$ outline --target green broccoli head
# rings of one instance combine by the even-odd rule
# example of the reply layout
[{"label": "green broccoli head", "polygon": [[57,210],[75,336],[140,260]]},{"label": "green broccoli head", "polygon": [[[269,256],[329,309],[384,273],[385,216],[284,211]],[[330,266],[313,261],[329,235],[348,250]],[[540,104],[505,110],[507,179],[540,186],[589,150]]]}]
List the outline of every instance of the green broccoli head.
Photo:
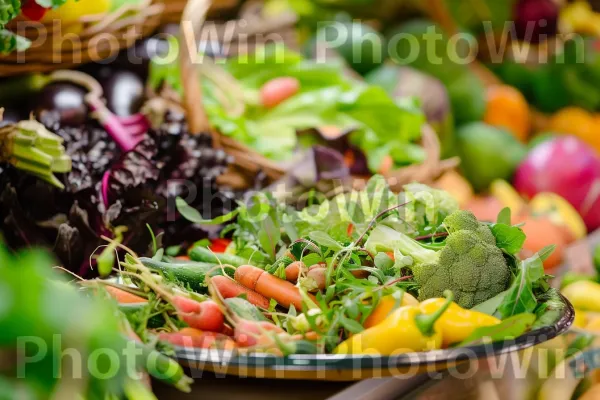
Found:
[{"label": "green broccoli head", "polygon": [[470,211],[455,211],[443,221],[450,234],[446,240],[446,244],[439,254],[438,263],[417,265],[413,269],[414,279],[420,286],[419,296],[421,300],[434,297],[442,297],[444,290],[448,289],[454,291],[456,302],[463,307],[470,308],[496,295],[506,289],[510,280],[510,270],[502,252],[496,245],[495,239],[489,227],[479,222]]}]

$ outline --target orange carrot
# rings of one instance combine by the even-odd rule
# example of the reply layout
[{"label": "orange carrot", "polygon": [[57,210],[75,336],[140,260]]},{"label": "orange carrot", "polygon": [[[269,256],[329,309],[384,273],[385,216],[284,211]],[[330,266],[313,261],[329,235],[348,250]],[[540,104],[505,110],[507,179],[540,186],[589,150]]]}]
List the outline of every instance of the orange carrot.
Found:
[{"label": "orange carrot", "polygon": [[201,303],[182,296],[174,296],[172,301],[182,320],[187,323],[190,327],[204,331],[219,332],[223,329],[224,323],[224,316],[221,310],[217,304],[211,300],[203,301]]},{"label": "orange carrot", "polygon": [[215,276],[209,279],[210,281],[221,295],[224,299],[236,297],[241,295],[245,295],[247,301],[257,306],[265,309],[269,309],[269,300],[262,295],[250,289],[249,289],[232,279],[224,276]]},{"label": "orange carrot", "polygon": [[181,256],[174,257],[178,260],[186,261],[190,261],[190,257],[186,255],[179,255]]},{"label": "orange carrot", "polygon": [[299,290],[296,286],[289,282],[274,276],[259,268],[249,265],[243,265],[237,268],[234,276],[236,281],[248,288],[257,292],[269,299],[274,299],[283,307],[288,308],[293,304],[297,310],[302,310],[302,298]]},{"label": "orange carrot", "polygon": [[104,286],[106,290],[118,303],[123,304],[128,304],[143,303],[147,302],[147,299],[141,297],[130,293],[126,291],[110,285]]},{"label": "orange carrot", "polygon": [[306,269],[306,265],[301,261],[295,261],[290,264],[285,268],[286,280],[290,282],[296,282],[301,273],[301,271],[305,271]]},{"label": "orange carrot", "polygon": [[198,329],[187,327],[186,327],[179,330],[178,333],[185,336],[202,336],[204,332]]}]

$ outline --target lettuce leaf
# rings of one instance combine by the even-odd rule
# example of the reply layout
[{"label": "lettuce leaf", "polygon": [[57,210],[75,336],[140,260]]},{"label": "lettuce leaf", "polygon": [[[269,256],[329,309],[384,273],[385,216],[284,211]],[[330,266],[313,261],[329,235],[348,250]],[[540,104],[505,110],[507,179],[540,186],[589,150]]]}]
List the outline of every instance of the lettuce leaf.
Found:
[{"label": "lettuce leaf", "polygon": [[[342,62],[319,63],[304,59],[301,55],[282,46],[273,45],[259,48],[253,53],[222,61],[222,67],[239,83],[245,109],[242,115],[232,115],[222,103],[218,85],[208,79],[202,79],[204,107],[213,126],[225,135],[232,137],[271,159],[278,161],[290,161],[299,145],[296,132],[321,127],[333,127],[349,132],[348,142],[362,151],[367,157],[369,169],[374,172],[378,170],[385,157],[391,156],[396,167],[422,162],[425,156],[424,151],[417,143],[421,135],[421,127],[426,118],[414,99],[393,100],[382,88],[368,85],[344,76]],[[272,109],[261,107],[259,91],[264,84],[274,78],[283,76],[297,78],[302,89],[298,93]],[[157,88],[164,81],[177,90],[182,91],[177,62],[165,65],[151,64],[150,85]]]}]

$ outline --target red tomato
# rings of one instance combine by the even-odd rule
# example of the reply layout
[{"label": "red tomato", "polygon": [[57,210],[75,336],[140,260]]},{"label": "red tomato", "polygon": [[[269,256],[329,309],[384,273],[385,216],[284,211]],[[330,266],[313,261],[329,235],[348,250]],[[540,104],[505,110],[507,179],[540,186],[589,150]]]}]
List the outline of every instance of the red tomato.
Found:
[{"label": "red tomato", "polygon": [[231,242],[231,241],[232,240],[228,239],[218,238],[220,239],[214,239],[211,241],[211,245],[209,246],[210,250],[211,250],[216,253],[224,253],[227,247]]},{"label": "red tomato", "polygon": [[37,4],[35,0],[25,0],[21,6],[21,10],[22,14],[30,20],[34,21],[38,21],[42,19],[48,10],[48,9],[41,6]]},{"label": "red tomato", "polygon": [[277,78],[274,78],[263,85],[260,91],[261,103],[268,108],[272,108],[298,93],[300,89],[300,83],[296,78],[288,77],[281,77]]}]

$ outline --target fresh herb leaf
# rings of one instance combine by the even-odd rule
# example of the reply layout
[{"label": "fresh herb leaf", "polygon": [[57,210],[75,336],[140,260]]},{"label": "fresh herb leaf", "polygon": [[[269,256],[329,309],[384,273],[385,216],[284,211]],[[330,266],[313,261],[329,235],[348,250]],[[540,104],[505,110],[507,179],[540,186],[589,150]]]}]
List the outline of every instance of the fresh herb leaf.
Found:
[{"label": "fresh herb leaf", "polygon": [[343,249],[342,245],[325,232],[321,231],[315,231],[309,233],[309,238],[311,239],[321,246],[326,247],[335,251],[339,251]]},{"label": "fresh herb leaf", "polygon": [[258,232],[258,237],[260,245],[271,258],[275,260],[277,245],[281,237],[281,232],[280,230],[271,217],[265,217],[260,223],[261,228]]},{"label": "fresh herb leaf", "polygon": [[499,213],[497,219],[497,224],[511,225],[512,224],[511,219],[511,209],[508,207],[504,207]]},{"label": "fresh herb leaf", "polygon": [[165,249],[165,254],[168,256],[175,257],[179,255],[182,249],[182,246],[180,245],[172,245],[174,246],[170,246]]},{"label": "fresh herb leaf", "polygon": [[198,210],[190,206],[181,198],[177,197],[176,201],[176,205],[177,209],[182,216],[189,221],[195,223],[202,225],[220,225],[233,220],[239,213],[239,209],[234,210],[227,214],[208,220],[204,219]]},{"label": "fresh herb leaf", "polygon": [[355,334],[362,332],[364,328],[360,323],[343,315],[340,315],[339,320],[342,326],[349,331]]},{"label": "fresh herb leaf", "polygon": [[503,319],[517,314],[534,312],[537,305],[537,300],[533,292],[533,287],[545,279],[543,264],[543,260],[549,256],[554,249],[554,246],[547,246],[533,256],[518,263],[519,270],[504,299],[498,308],[498,311]]},{"label": "fresh herb leaf", "polygon": [[502,302],[503,302],[509,292],[508,290],[500,293],[484,302],[479,304],[472,308],[472,310],[484,313],[490,315],[494,315]]},{"label": "fresh herb leaf", "polygon": [[385,252],[379,252],[375,257],[374,263],[377,268],[385,272],[393,267],[395,263],[394,262]]},{"label": "fresh herb leaf", "polygon": [[528,331],[535,321],[536,317],[535,314],[527,313],[522,313],[504,320],[499,324],[491,326],[477,328],[471,335],[456,347],[460,347],[484,343],[513,339]]},{"label": "fresh herb leaf", "polygon": [[522,248],[526,240],[526,236],[522,229],[518,227],[509,225],[509,224],[498,223],[491,225],[490,228],[496,239],[496,245],[510,254],[517,254]]}]

